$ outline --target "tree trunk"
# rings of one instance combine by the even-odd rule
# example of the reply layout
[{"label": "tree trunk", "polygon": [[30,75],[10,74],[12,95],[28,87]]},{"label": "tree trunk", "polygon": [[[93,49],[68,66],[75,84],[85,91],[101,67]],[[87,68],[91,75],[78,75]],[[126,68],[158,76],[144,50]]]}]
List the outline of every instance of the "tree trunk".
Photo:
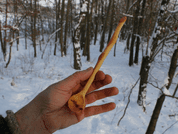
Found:
[{"label": "tree trunk", "polygon": [[[88,12],[89,11],[85,12],[85,17],[86,15],[85,20],[84,18],[81,22],[80,31],[81,36],[80,41],[81,48],[83,51],[82,55],[85,56],[87,56],[87,26],[88,22],[87,24],[88,20],[87,17],[88,19]],[[82,7],[82,3],[83,4],[81,0],[80,5],[80,7]],[[87,9],[88,11],[88,6]]]},{"label": "tree trunk", "polygon": [[102,34],[100,42],[100,52],[102,52],[104,48],[105,38],[105,33],[107,28],[107,24],[109,16],[109,11],[110,11],[113,0],[110,0],[109,2],[108,11],[107,9],[107,14],[104,25]]},{"label": "tree trunk", "polygon": [[[56,30],[60,27],[58,26],[59,24],[59,18],[60,4],[60,0],[59,1],[59,2],[56,0],[55,0],[56,8]],[[55,39],[54,53],[54,55],[56,55],[57,43],[58,37],[58,33],[60,32],[56,32]]]},{"label": "tree trunk", "polygon": [[116,55],[116,44],[115,42],[114,49],[114,58]]},{"label": "tree trunk", "polygon": [[27,16],[25,19],[25,49],[27,49]]},{"label": "tree trunk", "polygon": [[109,25],[110,27],[109,32],[108,39],[107,43],[109,43],[113,29],[114,16],[115,12],[115,3],[116,5],[115,0],[113,0],[112,7],[112,12],[110,20],[110,24]]},{"label": "tree trunk", "polygon": [[165,99],[165,95],[163,93],[158,99],[154,110],[150,121],[149,125],[147,129],[146,134],[153,134],[155,130],[157,121],[162,107],[163,103]]},{"label": "tree trunk", "polygon": [[142,28],[143,20],[144,16],[144,12],[145,8],[146,0],[143,0],[142,4],[141,17],[139,21],[138,28],[138,34],[140,37],[137,36],[137,42],[135,52],[135,56],[134,63],[137,64],[138,64],[139,50],[140,44],[140,40]]},{"label": "tree trunk", "polygon": [[74,69],[79,70],[81,69],[81,63],[80,48],[80,32],[81,22],[86,18],[86,14],[87,10],[85,7],[87,6],[87,1],[85,0],[82,4],[81,11],[78,23],[75,27],[74,32],[73,40],[74,54]]},{"label": "tree trunk", "polygon": [[133,64],[133,52],[134,48],[135,36],[133,32],[132,37],[130,48],[130,52],[129,61],[129,66],[132,66]]},{"label": "tree trunk", "polygon": [[142,59],[142,63],[140,73],[140,78],[141,76],[140,83],[138,97],[137,101],[138,105],[142,106],[143,107],[143,111],[147,110],[146,109],[145,102],[146,100],[147,86],[148,75],[150,67],[150,61],[149,56],[144,56]]},{"label": "tree trunk", "polygon": [[68,0],[67,8],[66,19],[65,30],[64,43],[64,54],[67,55],[67,45],[66,45],[68,33],[68,25],[69,27],[68,23],[69,17],[70,3],[71,3],[70,0]]},{"label": "tree trunk", "polygon": [[138,32],[138,19],[140,7],[140,4],[141,0],[138,0],[137,3],[136,9],[134,13],[133,24],[132,40],[131,42],[130,51],[129,66],[132,66],[134,62],[133,61],[133,54],[135,39],[136,37],[135,36]]},{"label": "tree trunk", "polygon": [[36,25],[37,11],[36,4],[37,0],[34,0],[35,4],[34,2],[34,22],[33,29],[34,27],[33,37],[33,41],[34,53],[34,57],[37,57],[36,46],[36,38],[37,34]]},{"label": "tree trunk", "polygon": [[129,34],[127,40],[126,50],[128,51],[129,50],[130,42],[131,33],[127,33]]},{"label": "tree trunk", "polygon": [[12,34],[14,34],[14,31],[12,30],[10,30],[9,37],[10,44],[9,42],[10,46],[9,47],[9,55],[8,62],[6,64],[5,68],[7,68],[11,60],[12,48],[13,43],[11,39],[12,38]]},{"label": "tree trunk", "polygon": [[[162,94],[157,100],[157,102],[152,115],[149,125],[147,129],[146,134],[153,134],[155,130],[157,122],[162,106],[165,99],[165,95],[163,92]],[[171,84],[172,84],[172,80],[175,73],[177,64],[178,56],[178,47],[174,52],[171,59],[171,62],[168,74],[168,84],[164,87],[162,88],[166,88],[168,91]]]},{"label": "tree trunk", "polygon": [[88,22],[87,27],[87,61],[90,61],[90,49],[91,35],[91,28],[92,18],[93,4],[95,2],[92,2],[91,9],[90,8],[90,3],[89,5],[90,1],[91,0],[88,0],[88,12],[87,21],[88,19],[87,24]]},{"label": "tree trunk", "polygon": [[[81,46],[82,51],[83,49],[83,54],[81,55],[86,56],[87,55],[86,52],[87,54],[86,49],[86,41],[87,27],[87,17],[81,22],[81,30],[80,28],[81,36],[81,44],[80,42]],[[86,15],[87,16],[87,12]]]},{"label": "tree trunk", "polygon": [[63,35],[63,30],[64,16],[64,8],[65,4],[64,1],[66,0],[62,0],[62,4],[61,15],[61,27],[60,38],[61,52],[61,57],[65,56],[64,55],[64,48]]},{"label": "tree trunk", "polygon": [[98,0],[96,0],[95,3],[96,4],[95,11],[95,34],[94,41],[94,45],[96,45],[97,38],[98,30]]},{"label": "tree trunk", "polygon": [[[1,29],[0,31],[0,36],[1,48],[3,55],[4,57],[4,45],[2,36]],[[1,28],[1,19],[0,21],[0,30]]]},{"label": "tree trunk", "polygon": [[[131,29],[129,23],[130,18],[129,17],[122,29],[120,38],[122,39],[120,40],[123,40],[127,38],[128,38],[127,35],[128,32],[129,34],[129,29]],[[125,12],[128,13],[129,8],[130,4],[130,0],[126,0],[126,8]],[[132,3],[133,3],[133,2],[132,1]],[[129,51],[129,48],[128,49]]]},{"label": "tree trunk", "polygon": [[[7,49],[6,51],[7,47],[7,43],[6,40],[7,34],[5,29],[4,41],[3,44],[4,45],[3,50],[4,57],[4,61],[6,61],[6,53]],[[8,0],[6,0],[6,10],[5,15],[6,13],[5,22],[5,26],[7,26],[7,20],[8,6]]]},{"label": "tree trunk", "polygon": [[173,96],[174,97],[178,89],[178,83],[174,91]]},{"label": "tree trunk", "polygon": [[138,59],[139,53],[140,41],[140,37],[138,35],[136,39],[138,40],[136,41],[135,54],[134,63],[137,64],[138,64]]},{"label": "tree trunk", "polygon": [[16,41],[17,45],[17,51],[19,51],[19,46],[18,48],[19,44],[19,31],[16,31],[16,35],[17,43]]},{"label": "tree trunk", "polygon": [[168,85],[166,87],[168,90],[172,82],[172,78],[173,79],[177,66],[178,54],[178,46],[177,48],[174,52],[171,60],[171,63],[168,74],[169,77],[168,81]]}]

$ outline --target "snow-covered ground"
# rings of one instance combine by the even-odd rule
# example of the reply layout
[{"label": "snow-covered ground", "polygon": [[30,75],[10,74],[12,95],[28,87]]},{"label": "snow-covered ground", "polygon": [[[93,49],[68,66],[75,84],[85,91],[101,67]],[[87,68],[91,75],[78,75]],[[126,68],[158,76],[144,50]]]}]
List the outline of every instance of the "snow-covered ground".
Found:
[{"label": "snow-covered ground", "polygon": [[[145,114],[142,110],[142,108],[137,105],[137,100],[139,84],[134,88],[131,97],[131,101],[129,105],[125,116],[118,127],[117,124],[123,113],[128,100],[128,96],[132,87],[139,77],[140,63],[131,67],[128,66],[129,53],[124,53],[125,42],[117,42],[116,58],[113,56],[114,50],[112,49],[110,53],[102,65],[101,70],[112,76],[113,80],[111,84],[106,87],[116,86],[121,92],[116,96],[100,100],[94,103],[93,105],[99,105],[110,102],[115,102],[117,105],[116,109],[110,112],[105,113],[87,118],[77,124],[55,132],[55,134],[69,134],[74,133],[81,134],[85,133],[86,134],[145,134],[157,98],[159,94],[159,90],[150,85],[148,85],[147,101],[146,102],[147,108]],[[53,52],[54,46],[48,46],[43,59],[40,58],[42,53],[39,49],[39,45],[37,48],[38,51],[37,58],[33,58],[33,48],[28,41],[28,50],[25,50],[24,39],[20,39],[19,51],[16,51],[16,45],[15,43],[12,49],[12,59],[7,69],[5,68],[5,64],[2,53],[0,53],[0,114],[6,117],[5,111],[10,109],[15,112],[29,102],[39,93],[52,83],[62,80],[76,71],[72,68],[73,60],[73,53],[72,44],[69,42],[68,52],[66,57],[60,57],[60,51],[57,56],[52,56]],[[170,98],[166,98],[156,128],[155,134],[161,134],[174,123],[178,120],[178,104],[177,100]],[[82,70],[91,66],[94,67],[100,54],[99,51],[99,44],[95,45],[91,45],[91,61],[87,63],[86,57],[82,57]],[[153,63],[156,65],[152,69],[152,73],[159,83],[163,82],[167,75],[168,66],[164,64],[164,66],[160,63]],[[170,129],[165,132],[165,134],[176,134],[178,130],[178,123],[173,125]],[[169,91],[173,93],[174,86],[172,86]],[[176,83],[177,79],[176,77],[173,82]],[[141,62],[141,52],[139,61]]]}]

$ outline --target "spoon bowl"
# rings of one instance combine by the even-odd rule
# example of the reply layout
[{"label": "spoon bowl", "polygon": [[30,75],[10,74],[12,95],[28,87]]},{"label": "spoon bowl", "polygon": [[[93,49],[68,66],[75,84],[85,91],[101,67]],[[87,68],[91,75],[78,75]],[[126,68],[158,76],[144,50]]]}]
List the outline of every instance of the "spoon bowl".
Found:
[{"label": "spoon bowl", "polygon": [[71,111],[76,112],[78,112],[84,110],[85,106],[85,96],[82,94],[78,94],[80,93],[73,95],[70,99],[69,98],[68,105],[71,110]]}]

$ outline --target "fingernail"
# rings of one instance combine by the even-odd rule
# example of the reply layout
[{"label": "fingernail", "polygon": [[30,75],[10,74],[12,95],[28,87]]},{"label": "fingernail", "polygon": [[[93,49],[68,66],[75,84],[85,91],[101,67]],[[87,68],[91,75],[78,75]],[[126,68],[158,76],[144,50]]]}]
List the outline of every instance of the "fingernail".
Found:
[{"label": "fingernail", "polygon": [[85,70],[87,71],[89,71],[94,68],[92,67],[90,67]]}]

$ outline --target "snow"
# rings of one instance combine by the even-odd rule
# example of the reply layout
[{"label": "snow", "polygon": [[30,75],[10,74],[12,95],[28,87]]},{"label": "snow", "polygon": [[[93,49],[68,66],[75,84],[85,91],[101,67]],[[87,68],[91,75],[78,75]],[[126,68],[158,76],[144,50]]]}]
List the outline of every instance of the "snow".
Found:
[{"label": "snow", "polygon": [[[128,96],[132,87],[139,77],[141,63],[141,53],[139,59],[139,64],[132,67],[128,67],[129,54],[124,54],[125,42],[117,42],[116,53],[116,57],[113,57],[114,50],[112,49],[101,68],[102,71],[112,76],[112,83],[105,87],[112,87],[114,86],[118,88],[120,92],[118,95],[100,100],[91,105],[99,105],[111,102],[116,102],[116,109],[109,112],[87,118],[79,123],[55,132],[54,134],[69,134],[74,133],[81,134],[85,133],[86,134],[143,134],[145,133],[158,96],[159,90],[148,84],[147,87],[147,95],[145,104],[146,108],[146,112],[144,113],[141,107],[138,106],[137,101],[139,85],[138,83],[132,92],[129,105],[125,116],[118,127],[117,124],[123,113],[128,100]],[[7,69],[5,68],[5,64],[2,53],[0,53],[0,103],[1,107],[0,112],[4,117],[6,116],[5,111],[10,110],[17,111],[25,105],[29,103],[33,98],[51,84],[64,79],[76,71],[72,68],[73,52],[73,47],[72,43],[68,41],[69,45],[66,57],[60,57],[60,52],[58,51],[56,56],[53,56],[53,52],[54,46],[50,45],[46,46],[46,49],[43,60],[41,56],[40,46],[37,46],[37,58],[33,58],[33,46],[31,45],[31,41],[28,41],[28,50],[25,50],[24,39],[20,37],[19,51],[16,51],[16,41],[12,47],[12,59]],[[154,134],[161,134],[169,127],[178,120],[178,101],[172,98],[166,97],[157,125],[156,129]],[[152,74],[158,81],[160,85],[165,84],[164,80],[168,72],[168,65],[163,66],[156,60],[151,64],[155,68],[151,68]],[[87,62],[85,57],[81,57],[82,69],[83,70],[91,66],[94,67],[100,54],[99,51],[99,39],[98,44],[90,46],[91,56],[91,61]],[[176,134],[178,130],[178,124],[174,124],[171,128],[167,130],[165,134]],[[171,86],[168,93],[165,88],[164,93],[168,94],[173,91],[175,86]],[[174,84],[178,80],[177,76],[174,80]],[[163,62],[167,62],[166,58],[163,58]],[[169,115],[175,115],[176,116],[170,118]],[[44,50],[45,46],[43,43],[42,48]],[[45,38],[47,41],[48,37]]]},{"label": "snow", "polygon": [[75,48],[80,48],[80,42],[78,42],[74,44],[75,46]]},{"label": "snow", "polygon": [[165,87],[163,89],[163,93],[166,95],[171,95],[170,91]]},{"label": "snow", "polygon": [[88,1],[84,1],[84,3],[82,5],[81,12],[87,12],[87,7]]}]

